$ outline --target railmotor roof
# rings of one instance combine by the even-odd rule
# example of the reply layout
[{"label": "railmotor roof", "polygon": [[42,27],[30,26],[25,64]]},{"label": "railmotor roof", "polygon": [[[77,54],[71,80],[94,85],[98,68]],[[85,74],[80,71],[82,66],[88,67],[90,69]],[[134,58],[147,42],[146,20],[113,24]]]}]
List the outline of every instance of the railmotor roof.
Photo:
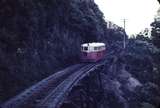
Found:
[{"label": "railmotor roof", "polygon": [[80,46],[84,47],[88,47],[88,46],[92,47],[96,47],[105,46],[105,44],[104,43],[94,42],[92,43],[85,43]]}]

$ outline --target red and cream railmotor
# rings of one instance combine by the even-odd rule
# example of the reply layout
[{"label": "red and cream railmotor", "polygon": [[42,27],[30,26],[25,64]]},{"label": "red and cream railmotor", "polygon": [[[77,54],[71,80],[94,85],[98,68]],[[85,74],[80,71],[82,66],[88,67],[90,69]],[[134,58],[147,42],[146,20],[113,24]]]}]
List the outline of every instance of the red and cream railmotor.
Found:
[{"label": "red and cream railmotor", "polygon": [[84,62],[96,62],[104,58],[106,50],[106,47],[104,43],[84,43],[86,44],[82,44],[81,47],[81,60]]}]

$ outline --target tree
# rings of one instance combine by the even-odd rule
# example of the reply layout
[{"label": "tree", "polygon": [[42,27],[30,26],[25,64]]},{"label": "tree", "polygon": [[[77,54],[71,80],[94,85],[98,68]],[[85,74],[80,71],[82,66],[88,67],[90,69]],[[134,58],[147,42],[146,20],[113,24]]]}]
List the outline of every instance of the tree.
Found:
[{"label": "tree", "polygon": [[151,36],[153,44],[159,48],[160,48],[160,22],[156,21],[154,21],[151,25],[152,27]]}]

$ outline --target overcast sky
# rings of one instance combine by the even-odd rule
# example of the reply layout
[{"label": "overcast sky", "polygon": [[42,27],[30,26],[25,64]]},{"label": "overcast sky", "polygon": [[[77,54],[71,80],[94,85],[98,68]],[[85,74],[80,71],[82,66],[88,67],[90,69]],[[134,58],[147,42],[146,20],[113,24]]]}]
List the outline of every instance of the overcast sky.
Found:
[{"label": "overcast sky", "polygon": [[95,0],[95,1],[98,5],[102,12],[104,13],[105,19],[109,20],[120,26],[123,26],[123,20],[121,19],[127,19],[126,22],[126,31],[129,35],[138,33],[142,30],[147,27],[150,27],[150,23],[152,22],[157,11],[160,6],[159,5],[157,1],[158,0]]}]

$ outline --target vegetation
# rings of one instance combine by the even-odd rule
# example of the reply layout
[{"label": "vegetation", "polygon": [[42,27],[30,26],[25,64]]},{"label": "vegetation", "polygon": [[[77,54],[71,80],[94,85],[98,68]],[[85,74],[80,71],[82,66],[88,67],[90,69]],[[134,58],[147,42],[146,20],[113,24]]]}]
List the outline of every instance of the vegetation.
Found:
[{"label": "vegetation", "polygon": [[[0,88],[0,103],[23,91],[26,88],[36,83],[44,78],[65,67],[80,62],[79,58],[80,54],[80,44],[86,42],[100,41],[106,43],[108,52],[113,51],[117,52],[110,57],[111,61],[113,56],[117,58],[117,74],[109,70],[109,68],[113,63],[109,62],[105,67],[107,74],[105,77],[107,86],[113,89],[106,90],[105,92],[108,97],[107,100],[109,106],[106,108],[114,108],[110,106],[118,106],[122,103],[126,104],[134,108],[142,107],[138,105],[147,106],[145,105],[158,106],[158,102],[160,102],[159,88],[160,76],[160,41],[159,30],[160,24],[156,22],[153,23],[152,35],[152,39],[139,35],[137,37],[128,39],[124,29],[120,28],[114,29],[107,28],[106,23],[104,20],[102,13],[94,2],[88,2],[81,0],[17,0],[13,2],[13,0],[0,0],[0,13],[4,15],[0,17]],[[134,91],[130,90],[128,86],[133,84],[127,84],[129,76],[139,82],[141,86],[136,86]],[[127,46],[125,50],[123,50],[123,37],[126,36],[127,42]],[[118,101],[119,98],[124,101]]]},{"label": "vegetation", "polygon": [[152,34],[151,32],[152,37],[151,37],[154,45],[158,47],[159,49],[160,47],[160,22],[156,21],[155,21],[151,24],[152,28]]},{"label": "vegetation", "polygon": [[111,35],[116,31],[106,31],[106,22],[104,21],[102,12],[98,9],[97,5],[93,2],[88,3],[87,1],[65,0],[17,0],[13,2],[12,0],[0,0],[0,13],[2,14],[0,17],[0,81],[0,100],[4,101],[5,100],[17,94],[21,91],[44,78],[52,74],[58,70],[75,63],[79,63],[80,44],[85,42],[102,41],[106,42],[110,35],[116,37],[115,35]]},{"label": "vegetation", "polygon": [[[129,38],[126,46],[127,46],[125,50],[119,51],[119,49],[122,49],[122,45],[118,43],[114,43],[114,45],[118,46],[114,49],[116,53],[111,55],[108,60],[110,60],[106,63],[105,70],[104,74],[105,73],[103,77],[104,83],[103,85],[105,90],[105,100],[103,104],[105,104],[107,108],[119,107],[120,108],[143,108],[152,106],[154,108],[158,108],[160,101],[160,70],[160,58],[159,60],[160,54],[160,50],[152,44],[152,40],[142,35],[138,35],[137,37]],[[117,58],[114,60],[112,59]]]}]

